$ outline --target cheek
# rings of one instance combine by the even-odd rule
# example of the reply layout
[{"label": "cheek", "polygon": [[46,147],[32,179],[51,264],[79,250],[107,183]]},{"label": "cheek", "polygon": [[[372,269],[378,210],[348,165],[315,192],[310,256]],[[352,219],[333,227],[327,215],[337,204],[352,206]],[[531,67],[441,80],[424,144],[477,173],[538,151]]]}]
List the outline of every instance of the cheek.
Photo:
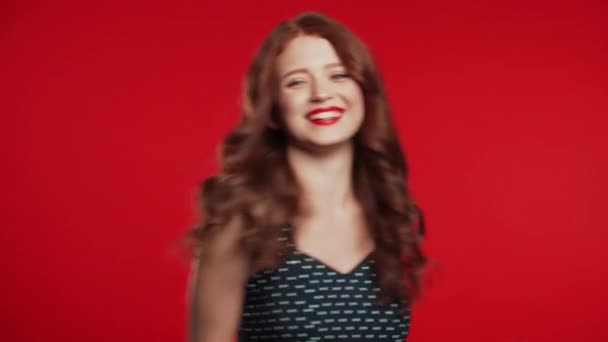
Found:
[{"label": "cheek", "polygon": [[282,94],[280,98],[280,102],[282,111],[282,115],[287,118],[292,117],[298,115],[303,109],[303,107],[306,103],[306,95],[299,92],[293,92],[295,93]]},{"label": "cheek", "polygon": [[365,118],[365,104],[364,97],[362,92],[357,85],[352,91],[350,99],[351,105],[353,109],[354,119],[354,124],[357,130],[361,129],[361,125],[362,125]]},{"label": "cheek", "polygon": [[348,90],[347,97],[351,105],[363,114],[364,110],[364,99],[362,91],[358,85],[353,85],[353,87]]}]

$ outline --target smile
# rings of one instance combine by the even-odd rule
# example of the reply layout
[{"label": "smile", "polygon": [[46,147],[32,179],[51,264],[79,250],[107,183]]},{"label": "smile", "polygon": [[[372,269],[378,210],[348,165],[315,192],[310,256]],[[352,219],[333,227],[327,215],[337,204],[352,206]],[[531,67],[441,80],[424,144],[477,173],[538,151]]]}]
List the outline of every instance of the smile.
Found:
[{"label": "smile", "polygon": [[306,117],[310,122],[316,125],[325,126],[334,124],[339,121],[342,116],[343,116],[344,110],[343,108],[335,106],[330,107],[320,108],[314,109],[307,114]]}]

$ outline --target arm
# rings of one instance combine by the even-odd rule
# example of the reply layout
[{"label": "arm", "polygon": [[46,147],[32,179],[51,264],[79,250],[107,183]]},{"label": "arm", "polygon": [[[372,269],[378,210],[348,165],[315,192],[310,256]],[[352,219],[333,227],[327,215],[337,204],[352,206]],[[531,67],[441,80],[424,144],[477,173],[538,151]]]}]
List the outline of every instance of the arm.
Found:
[{"label": "arm", "polygon": [[228,342],[233,341],[237,332],[242,306],[248,271],[248,265],[246,256],[238,246],[238,239],[240,235],[241,227],[239,220],[234,220],[229,224],[220,228],[209,237],[205,243],[206,249],[205,255],[194,260],[192,269],[190,287],[190,303],[188,342]]}]

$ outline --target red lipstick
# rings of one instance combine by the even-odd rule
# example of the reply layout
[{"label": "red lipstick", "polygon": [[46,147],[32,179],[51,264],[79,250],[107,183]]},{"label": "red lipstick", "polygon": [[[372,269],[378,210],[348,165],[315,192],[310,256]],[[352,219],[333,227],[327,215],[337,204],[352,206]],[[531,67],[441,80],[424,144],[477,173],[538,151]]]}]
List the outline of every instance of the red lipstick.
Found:
[{"label": "red lipstick", "polygon": [[[339,121],[342,116],[344,109],[340,107],[336,106],[331,106],[329,107],[322,107],[316,108],[307,113],[306,118],[312,123],[316,125],[323,125],[321,126],[331,125]],[[315,117],[314,115],[319,113],[326,112],[330,111],[337,112],[338,114],[334,116],[328,117]]]}]

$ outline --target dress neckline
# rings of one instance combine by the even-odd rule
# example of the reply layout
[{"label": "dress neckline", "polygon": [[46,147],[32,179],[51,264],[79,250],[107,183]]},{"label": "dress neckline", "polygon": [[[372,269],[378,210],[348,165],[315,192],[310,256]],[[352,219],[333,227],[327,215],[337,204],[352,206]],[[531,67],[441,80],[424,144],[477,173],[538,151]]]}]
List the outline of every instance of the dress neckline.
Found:
[{"label": "dress neckline", "polygon": [[287,234],[283,238],[286,240],[288,245],[293,253],[299,255],[309,258],[316,263],[323,266],[336,273],[340,275],[348,276],[353,274],[366,264],[366,263],[374,261],[373,255],[376,250],[376,246],[369,252],[348,271],[344,272],[338,270],[333,266],[319,258],[313,255],[298,248],[294,241],[293,230],[293,226],[290,224],[285,224],[282,229],[284,234]]},{"label": "dress neckline", "polygon": [[351,275],[357,272],[362,267],[369,262],[373,261],[373,256],[375,249],[368,253],[349,270],[345,272],[338,270],[333,266],[324,261],[319,258],[301,250],[294,246],[293,249],[294,254],[303,256],[310,259],[314,262],[325,267],[330,270],[340,275],[346,276]]}]

